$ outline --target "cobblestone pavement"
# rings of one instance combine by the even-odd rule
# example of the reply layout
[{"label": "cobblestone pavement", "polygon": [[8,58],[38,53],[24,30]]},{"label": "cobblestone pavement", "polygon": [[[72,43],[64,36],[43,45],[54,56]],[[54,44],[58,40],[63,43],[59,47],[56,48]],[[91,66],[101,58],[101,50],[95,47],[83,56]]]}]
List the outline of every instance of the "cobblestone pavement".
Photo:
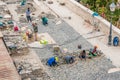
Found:
[{"label": "cobblestone pavement", "polygon": [[[89,80],[87,79],[92,80],[97,80],[98,77],[99,79],[99,77],[107,74],[107,70],[112,67],[113,67],[109,61],[107,59],[103,58],[96,58],[98,59],[88,60],[86,62],[84,61],[80,61],[76,64],[71,66],[72,65],[62,65],[58,67],[54,68],[51,68],[47,66],[45,67],[48,68],[49,72],[52,73],[50,76],[53,77],[54,80],[57,80],[55,79],[60,80]],[[106,75],[105,77],[107,77]],[[103,80],[102,78],[101,80]],[[106,80],[105,78],[104,80]]]},{"label": "cobblestone pavement", "polygon": [[[65,65],[67,64],[60,65],[56,67],[52,67],[52,68],[47,66],[46,64],[46,60],[50,57],[55,56],[53,52],[52,46],[48,47],[47,45],[46,47],[39,49],[34,49],[41,60],[47,72],[42,71],[41,69],[37,70],[36,70],[30,74],[26,75],[23,75],[24,79],[28,78],[28,77],[32,80],[47,80],[51,79],[56,80],[90,80],[110,80],[110,77],[108,77],[113,75],[107,73],[109,69],[114,67],[110,61],[104,57],[102,56],[97,58],[91,59],[87,59],[87,61],[84,61],[78,60],[75,65],[75,63],[71,65]],[[49,19],[49,24],[47,26],[43,26],[41,22],[36,22],[38,23],[39,33],[45,33],[47,32],[55,41],[60,47],[61,49],[66,48],[71,52],[78,50],[77,48],[78,44],[80,44],[82,45],[82,49],[89,49],[93,47],[90,43],[86,40],[70,26],[64,21],[63,20],[54,18],[55,19]],[[119,80],[119,76],[113,76],[112,80]],[[31,24],[32,23],[25,24],[27,23],[23,24],[27,26],[32,29]],[[59,21],[61,21],[61,24],[56,25],[56,23]],[[119,75],[119,72],[116,74]]]},{"label": "cobblestone pavement", "polygon": [[119,77],[120,73],[120,72],[116,72],[114,73],[107,74],[105,75],[101,76],[96,80],[120,80],[120,75]]},{"label": "cobblestone pavement", "polygon": [[[33,49],[35,50],[37,54],[40,58],[44,66],[49,74],[50,78],[52,78],[54,80],[89,80],[87,79],[92,80],[109,80],[110,76],[109,75],[111,74],[108,74],[108,70],[115,67],[115,66],[112,65],[111,61],[110,61],[106,58],[103,56],[92,59],[87,59],[87,61],[85,61],[77,60],[76,63],[70,64],[71,65],[65,64],[60,64],[59,66],[55,67],[50,67],[46,65],[46,60],[50,57],[54,56],[54,55],[52,51],[52,49],[45,48],[43,49]],[[113,79],[114,80],[115,77],[117,79],[115,80],[119,80],[119,76],[113,76],[112,75]]]},{"label": "cobblestone pavement", "polygon": [[49,23],[48,26],[44,26],[40,24],[39,27],[39,33],[43,33],[47,32],[55,41],[61,48],[67,48],[68,50],[72,50],[73,51],[77,50],[77,45],[80,44],[81,44],[83,49],[88,49],[92,47],[92,45],[87,42],[84,38],[71,27],[66,23],[62,20],[58,20],[61,21],[61,24],[57,25],[55,24],[58,22],[52,19],[48,21],[50,22]]},{"label": "cobblestone pavement", "polygon": [[[70,65],[65,65],[67,64],[61,65],[60,65],[57,67],[52,68],[47,66],[46,64],[46,60],[50,57],[54,56],[53,49],[50,47],[43,47],[45,48],[37,49],[33,49],[35,50],[37,54],[40,58],[45,67],[49,73],[49,76],[55,80],[89,80],[87,79],[92,80],[96,80],[103,76],[108,74],[107,72],[109,69],[114,67],[110,61],[104,57],[102,56],[97,58],[91,59],[87,59],[87,61],[84,61],[78,60],[76,64]],[[39,25],[39,33],[47,32],[56,42],[61,48],[67,48],[68,50],[73,52],[74,51],[78,50],[77,47],[78,44],[80,44],[82,45],[82,49],[88,49],[92,48],[92,45],[89,43],[79,34],[71,27],[66,23],[63,20],[61,24],[57,25],[56,26],[53,20],[50,20],[48,26]],[[106,77],[108,76],[104,76]]]}]

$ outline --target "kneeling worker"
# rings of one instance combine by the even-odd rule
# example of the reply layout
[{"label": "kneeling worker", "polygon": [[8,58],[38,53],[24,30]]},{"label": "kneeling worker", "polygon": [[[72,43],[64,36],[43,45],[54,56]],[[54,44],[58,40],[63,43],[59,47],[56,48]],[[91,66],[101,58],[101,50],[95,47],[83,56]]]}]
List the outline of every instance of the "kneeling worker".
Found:
[{"label": "kneeling worker", "polygon": [[52,57],[48,59],[47,64],[52,67],[52,66],[56,66],[58,62],[58,57]]},{"label": "kneeling worker", "polygon": [[43,25],[47,25],[48,23],[48,18],[46,17],[42,17],[42,21]]},{"label": "kneeling worker", "polygon": [[74,61],[74,57],[72,56],[67,56],[64,58],[66,63],[69,64],[73,63]]},{"label": "kneeling worker", "polygon": [[80,53],[79,58],[81,58],[81,60],[84,59],[86,60],[86,51],[84,50]]}]

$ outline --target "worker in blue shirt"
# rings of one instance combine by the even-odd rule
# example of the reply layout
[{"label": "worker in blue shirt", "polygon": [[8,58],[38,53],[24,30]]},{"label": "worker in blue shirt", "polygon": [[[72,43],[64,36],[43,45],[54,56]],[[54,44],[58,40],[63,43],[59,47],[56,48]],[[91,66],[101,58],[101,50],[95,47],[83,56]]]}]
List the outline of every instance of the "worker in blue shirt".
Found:
[{"label": "worker in blue shirt", "polygon": [[26,17],[28,21],[29,23],[29,21],[32,22],[31,15],[30,17],[31,12],[29,7],[26,11]]},{"label": "worker in blue shirt", "polygon": [[56,66],[58,62],[58,57],[52,57],[48,59],[47,64],[50,66]]}]

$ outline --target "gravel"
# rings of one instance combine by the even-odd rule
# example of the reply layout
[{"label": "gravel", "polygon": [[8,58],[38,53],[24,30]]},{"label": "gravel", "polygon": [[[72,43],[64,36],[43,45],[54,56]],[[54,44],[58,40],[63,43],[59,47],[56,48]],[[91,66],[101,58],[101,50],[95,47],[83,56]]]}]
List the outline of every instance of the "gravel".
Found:
[{"label": "gravel", "polygon": [[[109,60],[104,57],[99,57],[91,59],[87,59],[87,61],[85,61],[77,60],[79,61],[75,64],[68,64],[70,65],[66,64],[60,65],[56,67],[52,67],[52,68],[46,65],[46,60],[43,59],[46,59],[48,57],[48,58],[52,56],[48,56],[46,58],[41,56],[41,54],[37,54],[39,55],[41,60],[44,65],[44,66],[47,70],[47,73],[48,71],[50,77],[54,79],[52,80],[89,80],[87,79],[92,80],[97,80],[100,76],[104,76],[98,80],[107,80],[103,78],[106,78],[104,77],[108,78],[109,77],[103,75],[108,75],[108,73],[107,73],[109,69],[114,67]],[[45,56],[47,55],[51,55],[49,54],[45,54]],[[115,76],[116,78],[120,76]]]},{"label": "gravel", "polygon": [[100,76],[99,77],[97,80],[120,80],[120,72],[114,72],[116,73],[112,73]]},{"label": "gravel", "polygon": [[77,45],[80,44],[82,45],[83,49],[86,48],[90,48],[93,46],[87,42],[84,38],[71,27],[66,23],[65,23],[63,20],[61,24],[57,25],[56,25],[54,20],[50,19],[49,22],[48,26],[44,26],[40,24],[39,27],[39,33],[45,33],[46,32],[50,34],[50,35],[57,43],[59,45],[63,48],[68,48],[69,50],[74,49],[72,50],[77,50]]},{"label": "gravel", "polygon": [[[44,47],[46,48],[38,49],[34,49],[44,65],[44,66],[49,74],[50,77],[54,80],[89,80],[107,80],[105,79],[109,76],[104,76],[109,74],[107,73],[109,69],[114,67],[116,67],[112,65],[111,61],[110,61],[106,58],[103,56],[91,59],[87,59],[87,61],[82,61],[80,60],[76,61],[76,63],[68,65],[69,64],[60,64],[59,66],[55,67],[50,67],[46,65],[46,60],[51,57],[54,56],[53,49],[50,47]],[[68,50],[73,52],[77,50],[77,45],[80,44],[82,45],[82,49],[89,49],[93,47],[88,41],[87,41],[78,33],[71,27],[66,23],[63,20],[62,23],[63,24],[55,25],[54,20],[49,20],[49,24],[48,26],[44,26],[40,24],[39,27],[39,33],[41,33],[46,32],[50,34],[50,35],[57,43],[61,48],[67,48]],[[115,76],[116,78],[120,76]],[[101,78],[102,75],[103,77]],[[99,78],[101,79],[98,79]]]},{"label": "gravel", "polygon": [[48,74],[40,69],[38,70],[36,70],[31,73],[27,75],[23,74],[25,75],[22,75],[22,80],[28,80],[28,78],[31,80],[51,80]]}]

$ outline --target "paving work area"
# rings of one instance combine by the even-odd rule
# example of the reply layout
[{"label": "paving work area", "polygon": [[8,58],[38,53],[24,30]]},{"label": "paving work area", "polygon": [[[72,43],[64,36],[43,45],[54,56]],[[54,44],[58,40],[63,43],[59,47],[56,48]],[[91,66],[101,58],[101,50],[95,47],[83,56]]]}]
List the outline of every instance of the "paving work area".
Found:
[{"label": "paving work area", "polygon": [[[89,77],[89,80],[97,80],[100,76],[108,74],[107,72],[109,69],[114,67],[108,59],[107,59],[103,56],[93,59],[89,59],[86,61],[81,61],[80,59],[76,60],[76,61],[75,65],[74,63],[69,65],[68,64],[64,64],[60,65],[57,67],[52,67],[52,68],[47,65],[46,64],[46,60],[51,57],[53,56],[57,56],[53,53],[53,48],[51,47],[44,47],[46,48],[36,49],[34,47],[34,49],[44,65],[44,66],[48,71],[50,73],[49,76],[54,80],[69,80],[67,79],[72,80],[87,80]],[[39,30],[39,32],[48,32],[60,47],[63,49],[63,48],[67,48],[69,52],[74,53],[74,52],[71,51],[76,51],[78,50],[77,45],[80,44],[82,45],[82,49],[88,49],[92,48],[92,45],[89,43],[79,34],[71,27],[66,23],[63,20],[62,23],[56,26],[56,25],[51,22],[49,22],[49,26],[45,26],[47,27],[41,25]],[[72,55],[68,53],[67,55]],[[77,54],[79,54],[80,53],[75,53]]]},{"label": "paving work area", "polygon": [[[59,11],[53,8],[52,4],[48,4],[48,0],[46,1],[31,0],[27,3],[33,3],[32,4],[32,15],[30,15],[34,18],[32,20],[38,24],[38,35],[42,35],[43,38],[44,36],[48,40],[48,44],[41,47],[36,47],[36,44],[40,45],[40,42],[39,42],[41,38],[36,41],[34,39],[31,41],[26,41],[27,44],[33,43],[32,44],[31,46],[28,45],[27,47],[29,51],[28,52],[24,52],[21,54],[12,54],[11,57],[12,58],[14,62],[18,72],[22,79],[23,80],[89,80],[115,80],[113,79],[118,80],[120,79],[119,74],[119,72],[115,72],[116,75],[118,75],[118,76],[114,76],[114,73],[108,73],[109,70],[116,67],[112,65],[112,62],[103,55],[91,59],[87,59],[85,62],[83,59],[83,61],[78,58],[78,56],[81,50],[86,49],[84,50],[88,50],[94,46],[95,46],[88,42],[85,38],[90,38],[91,40],[93,36],[92,36],[88,34],[84,37],[82,29],[81,30],[81,34],[72,26],[67,22],[72,21],[72,17],[65,15],[61,17],[61,14],[63,13],[58,14]],[[7,5],[10,11],[13,16],[14,21],[16,22],[19,27],[20,28],[25,27],[33,30],[32,24],[27,22],[25,14],[25,11],[29,6],[30,8],[31,4],[28,4],[20,8],[19,2],[21,2],[18,0],[18,2],[18,3],[15,3],[14,1],[8,2],[11,3]],[[71,64],[68,64],[62,63],[61,58],[62,53],[60,54],[55,54],[53,48],[53,47],[57,45],[59,46],[61,50],[67,49],[68,54],[67,52],[65,55],[75,55],[76,58],[75,63]],[[58,63],[59,66],[51,67],[49,67],[46,63],[49,58],[54,56],[58,56],[59,57],[61,62]],[[41,17],[39,16],[43,15],[42,13],[47,16],[48,20],[48,25],[44,26],[41,21]],[[16,11],[18,6],[19,5],[20,12]],[[78,49],[78,45],[80,45],[83,47],[80,49]],[[19,73],[19,69],[22,66],[23,71],[22,69]],[[56,0],[55,3],[53,2],[54,6],[56,4],[57,6]],[[105,35],[100,33],[98,36]],[[18,31],[18,34],[22,34],[21,32],[19,33]],[[34,42],[38,42],[36,43],[34,45]],[[4,36],[6,35],[3,32]],[[83,30],[85,28],[84,26]],[[8,4],[7,0],[6,1]],[[24,39],[23,40],[25,43]]]}]

